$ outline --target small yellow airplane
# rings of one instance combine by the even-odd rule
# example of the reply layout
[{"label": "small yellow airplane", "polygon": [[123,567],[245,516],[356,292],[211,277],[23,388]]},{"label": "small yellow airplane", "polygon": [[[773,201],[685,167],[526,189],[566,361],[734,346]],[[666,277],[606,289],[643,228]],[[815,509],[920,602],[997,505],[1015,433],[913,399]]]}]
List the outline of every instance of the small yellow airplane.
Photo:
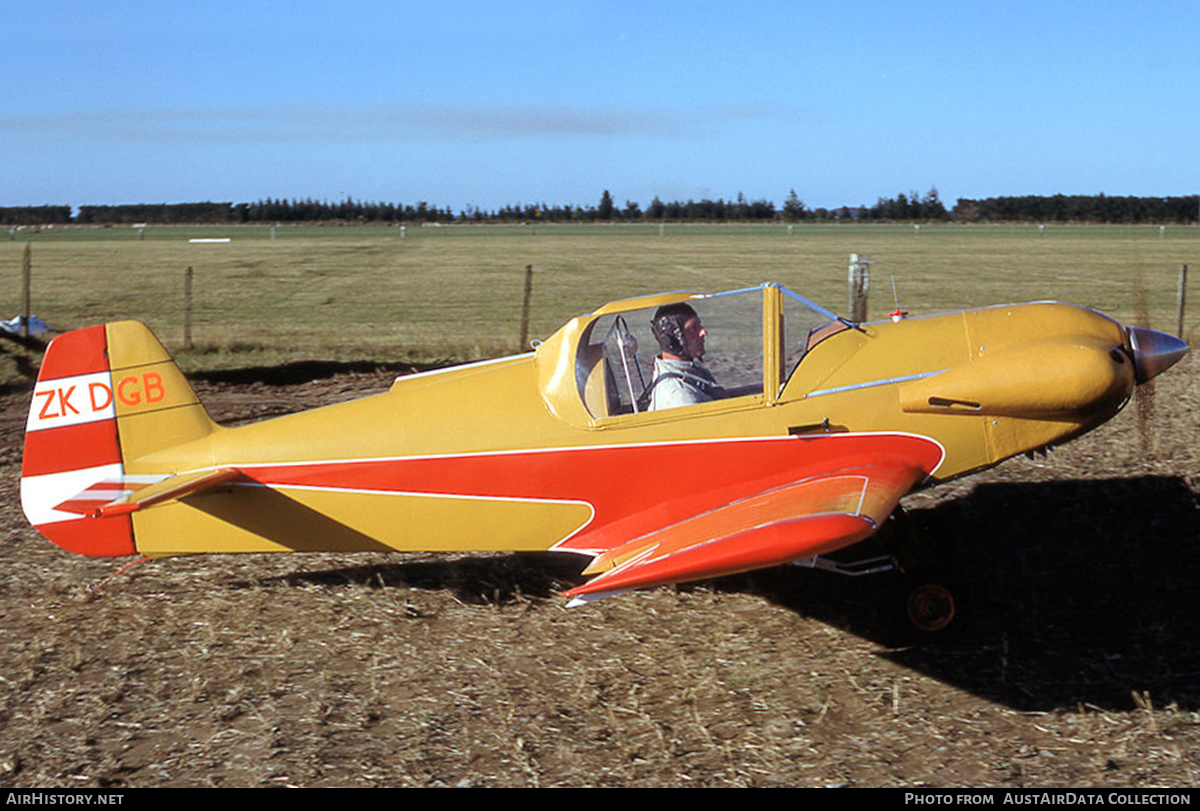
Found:
[{"label": "small yellow airplane", "polygon": [[[1189,347],[1175,336],[1120,324],[1097,311],[1063,303],[1039,302],[855,324],[777,284],[718,294],[680,292],[615,302],[572,320],[530,353],[398,378],[387,393],[235,428],[215,425],[164,348],[143,324],[126,320],[65,333],[49,344],[27,422],[21,489],[24,513],[42,534],[68,551],[99,556],[285,551],[548,550],[590,555],[586,582],[566,592],[574,604],[619,592],[797,562],[813,565],[877,532],[907,493],[1079,436],[1117,414],[1135,389],[1178,361]],[[953,595],[929,589],[913,595],[909,613],[919,628],[937,630],[954,617]]]}]

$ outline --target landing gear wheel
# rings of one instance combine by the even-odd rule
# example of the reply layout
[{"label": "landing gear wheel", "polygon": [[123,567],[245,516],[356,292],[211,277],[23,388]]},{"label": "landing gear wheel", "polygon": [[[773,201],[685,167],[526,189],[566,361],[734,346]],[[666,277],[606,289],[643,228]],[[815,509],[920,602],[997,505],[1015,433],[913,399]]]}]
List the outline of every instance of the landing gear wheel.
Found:
[{"label": "landing gear wheel", "polygon": [[945,586],[935,582],[923,582],[909,589],[905,602],[906,614],[908,620],[916,631],[925,635],[937,633],[945,630],[953,624],[958,612],[957,603],[951,591]]},{"label": "landing gear wheel", "polygon": [[964,626],[965,604],[960,592],[954,588],[952,578],[935,567],[906,572],[897,579],[890,590],[890,598],[885,601],[886,611],[882,624],[886,635],[884,642],[896,645],[907,645],[951,638]]}]

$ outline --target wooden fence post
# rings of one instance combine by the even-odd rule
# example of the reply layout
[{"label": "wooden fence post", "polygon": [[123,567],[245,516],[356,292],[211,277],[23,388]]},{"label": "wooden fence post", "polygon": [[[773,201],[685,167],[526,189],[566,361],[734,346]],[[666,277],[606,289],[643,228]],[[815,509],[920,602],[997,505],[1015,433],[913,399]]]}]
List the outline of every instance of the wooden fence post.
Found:
[{"label": "wooden fence post", "polygon": [[518,349],[519,352],[524,352],[527,348],[528,333],[533,275],[533,265],[527,265],[525,271],[524,291],[521,322],[521,328]]},{"label": "wooden fence post", "polygon": [[31,314],[31,242],[27,241],[24,252],[22,266],[23,309],[22,326],[22,334],[24,338],[29,338],[29,325]]},{"label": "wooden fence post", "polygon": [[869,257],[865,255],[851,254],[848,272],[848,302],[849,320],[855,323],[860,323],[867,320],[867,301],[869,286]]},{"label": "wooden fence post", "polygon": [[1182,339],[1183,338],[1184,324],[1188,265],[1185,263],[1180,265],[1177,298],[1177,320],[1176,335]]},{"label": "wooden fence post", "polygon": [[186,268],[184,279],[184,344],[187,349],[193,349],[192,327],[193,281],[194,272],[192,266]]}]

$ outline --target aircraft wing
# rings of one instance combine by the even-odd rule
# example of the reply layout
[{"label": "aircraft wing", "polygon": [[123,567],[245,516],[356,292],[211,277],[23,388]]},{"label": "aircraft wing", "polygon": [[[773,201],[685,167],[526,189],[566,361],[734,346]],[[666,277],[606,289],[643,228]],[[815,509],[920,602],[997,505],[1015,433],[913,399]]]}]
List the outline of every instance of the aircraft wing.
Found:
[{"label": "aircraft wing", "polygon": [[565,593],[576,605],[617,591],[720,576],[788,563],[848,546],[867,538],[884,522],[905,494],[930,473],[917,461],[893,457],[877,463],[864,463],[774,488],[720,507],[650,533],[599,555],[583,573],[595,575],[589,582]]}]

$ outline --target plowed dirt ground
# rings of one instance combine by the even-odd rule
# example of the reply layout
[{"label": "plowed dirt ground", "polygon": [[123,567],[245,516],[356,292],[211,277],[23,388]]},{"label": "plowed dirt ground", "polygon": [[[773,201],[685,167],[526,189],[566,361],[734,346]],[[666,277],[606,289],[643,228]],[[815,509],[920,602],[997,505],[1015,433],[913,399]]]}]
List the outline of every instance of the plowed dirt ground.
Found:
[{"label": "plowed dirt ground", "polygon": [[[1102,429],[1041,459],[1015,459],[990,472],[910,497],[906,507],[935,536],[957,539],[956,573],[972,619],[956,636],[915,646],[895,646],[890,637],[887,576],[853,579],[793,567],[683,587],[632,593],[568,611],[559,592],[580,581],[581,559],[540,555],[289,555],[159,560],[118,573],[124,561],[84,559],[58,550],[26,524],[19,505],[20,447],[28,394],[13,392],[2,399],[3,544],[0,595],[0,785],[17,786],[811,786],[1182,787],[1200,784],[1200,386],[1196,354],[1162,377],[1149,415],[1131,407]],[[385,389],[393,373],[385,370],[298,381],[197,381],[200,397],[219,420],[236,423]]]}]

